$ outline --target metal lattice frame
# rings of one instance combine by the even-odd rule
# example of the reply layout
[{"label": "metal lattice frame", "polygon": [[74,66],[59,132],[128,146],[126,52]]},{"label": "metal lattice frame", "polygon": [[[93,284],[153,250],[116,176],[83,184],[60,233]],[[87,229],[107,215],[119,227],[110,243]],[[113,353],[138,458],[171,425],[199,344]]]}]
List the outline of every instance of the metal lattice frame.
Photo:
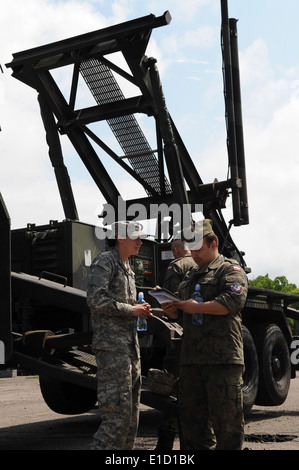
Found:
[{"label": "metal lattice frame", "polygon": [[[156,193],[161,194],[160,176],[158,160],[139,125],[134,115],[131,114],[106,120],[116,138],[126,157],[137,174],[147,182],[150,187],[154,189]],[[80,64],[80,72],[96,101],[99,105],[125,100],[125,97],[117,81],[108,66],[95,59],[91,59]],[[164,184],[167,189],[167,193],[171,193],[171,186],[165,177]],[[152,196],[154,192],[146,188],[147,194]]]},{"label": "metal lattice frame", "polygon": [[[13,76],[37,90],[49,146],[49,153],[60,191],[66,218],[78,218],[71,186],[68,182],[68,176],[59,147],[59,134],[66,134],[107,202],[117,209],[120,193],[115,183],[92,144],[91,139],[134,178],[146,191],[147,197],[126,201],[127,207],[139,201],[149,212],[151,204],[189,204],[193,207],[202,203],[204,216],[212,219],[214,228],[221,242],[223,253],[230,257],[236,254],[242,261],[242,257],[230,236],[229,231],[232,224],[237,225],[248,223],[247,212],[245,163],[238,154],[235,160],[229,154],[229,164],[236,167],[235,176],[226,181],[204,184],[166,108],[161,85],[153,66],[153,61],[144,55],[153,29],[169,24],[171,17],[167,11],[161,17],[150,15],[90,33],[14,54],[12,63],[5,65],[12,68]],[[120,157],[87,126],[97,121],[107,121],[125,155]],[[69,101],[65,99],[51,73],[52,69],[72,65],[73,71]],[[143,134],[135,117],[136,112],[155,118],[157,150],[152,150]],[[79,109],[75,108],[80,73],[87,84],[96,102],[96,106]],[[223,41],[229,56],[236,56],[236,42],[230,39],[227,13],[227,0],[221,0],[223,23]],[[133,83],[141,95],[125,98],[112,72]],[[221,212],[225,205],[230,189],[233,197],[233,218],[228,227]],[[108,58],[115,53],[121,53],[127,64],[129,72],[112,63]],[[226,95],[227,109],[235,111],[239,104],[230,102]],[[234,62],[224,66],[231,73]],[[230,148],[235,144],[232,138],[233,132],[229,137]],[[235,92],[235,79],[232,83]]]}]

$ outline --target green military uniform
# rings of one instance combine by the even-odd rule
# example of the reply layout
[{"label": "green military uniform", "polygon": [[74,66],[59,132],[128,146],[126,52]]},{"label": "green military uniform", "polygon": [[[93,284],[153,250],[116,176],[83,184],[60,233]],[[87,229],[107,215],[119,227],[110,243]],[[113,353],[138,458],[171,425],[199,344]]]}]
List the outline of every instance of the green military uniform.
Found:
[{"label": "green military uniform", "polygon": [[177,292],[179,284],[182,282],[185,276],[192,268],[196,267],[196,265],[192,258],[191,253],[188,253],[182,257],[172,260],[169,265],[167,269],[163,285],[163,287],[169,290],[174,293]]},{"label": "green military uniform", "polygon": [[100,254],[93,262],[88,282],[87,297],[87,302],[90,308],[93,331],[93,345],[96,355],[98,370],[98,399],[101,422],[99,429],[94,435],[92,449],[103,450],[111,449],[115,450],[128,449],[133,449],[138,426],[138,411],[140,399],[141,370],[140,365],[140,352],[135,317],[132,316],[132,306],[136,301],[136,291],[134,274],[130,267],[128,262],[123,262],[117,250],[113,250]]},{"label": "green military uniform", "polygon": [[194,269],[189,273],[179,288],[179,295],[183,300],[192,299],[196,284],[200,284],[203,302],[215,300],[226,307],[230,312],[224,315],[203,314],[203,325],[193,325],[191,314],[183,314],[183,325],[184,333],[181,356],[181,365],[178,397],[181,434],[181,448],[190,450],[217,449],[236,450],[242,448],[244,424],[241,393],[243,365],[243,350],[241,324],[241,310],[244,306],[247,294],[248,283],[246,274],[235,260],[229,260],[220,255],[207,266]]},{"label": "green military uniform", "polygon": [[183,321],[184,336],[188,337],[188,341],[184,341],[182,347],[181,364],[238,364],[243,365],[243,349],[241,329],[241,310],[244,306],[247,294],[247,275],[235,260],[229,260],[219,255],[207,268],[196,268],[189,272],[184,281],[180,286],[178,292],[179,296],[185,300],[192,298],[197,284],[201,287],[200,291],[204,302],[214,300],[227,307],[230,313],[226,315],[213,315],[203,314],[203,326],[195,329],[192,320],[192,315],[186,314]]}]

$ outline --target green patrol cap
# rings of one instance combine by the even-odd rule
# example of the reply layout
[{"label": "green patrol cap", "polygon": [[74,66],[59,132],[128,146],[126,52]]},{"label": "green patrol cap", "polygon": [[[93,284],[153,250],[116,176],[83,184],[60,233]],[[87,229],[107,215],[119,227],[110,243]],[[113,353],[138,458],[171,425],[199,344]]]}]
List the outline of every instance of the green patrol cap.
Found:
[{"label": "green patrol cap", "polygon": [[204,219],[194,223],[190,227],[182,229],[181,235],[182,239],[188,243],[189,249],[193,250],[201,248],[203,238],[213,232],[212,224],[212,220],[208,219]]},{"label": "green patrol cap", "polygon": [[210,219],[205,219],[194,223],[194,230],[192,230],[192,231],[200,236],[200,234],[202,238],[208,235],[213,232],[212,224],[212,220]]}]

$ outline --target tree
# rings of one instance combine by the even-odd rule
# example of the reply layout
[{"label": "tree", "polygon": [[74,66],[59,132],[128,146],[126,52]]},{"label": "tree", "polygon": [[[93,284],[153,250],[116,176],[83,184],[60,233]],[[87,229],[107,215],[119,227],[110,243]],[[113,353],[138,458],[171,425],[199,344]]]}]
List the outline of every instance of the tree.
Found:
[{"label": "tree", "polygon": [[[254,279],[249,281],[249,286],[255,287],[273,290],[287,293],[292,294],[299,295],[299,288],[294,284],[289,282],[285,276],[278,276],[274,278],[274,280],[270,279],[268,273],[264,276],[261,275]],[[299,322],[295,320],[288,318],[291,327],[294,335],[299,333]],[[294,303],[290,306],[296,309],[299,310],[299,302]]]},{"label": "tree", "polygon": [[261,288],[274,290],[273,281],[269,277],[267,273],[265,276],[260,275],[256,278],[252,280],[249,281],[249,285],[255,287]]},{"label": "tree", "polygon": [[296,289],[297,289],[297,286],[295,284],[291,283],[290,284],[285,276],[276,276],[273,282],[274,288],[274,290],[290,293]]},{"label": "tree", "polygon": [[296,293],[293,291],[297,290],[298,291],[296,284],[290,283],[288,281],[286,277],[284,276],[278,276],[274,278],[274,280],[270,279],[268,273],[264,276],[260,275],[256,278],[252,280],[249,281],[249,285],[255,287],[274,290],[282,292],[291,293]]}]

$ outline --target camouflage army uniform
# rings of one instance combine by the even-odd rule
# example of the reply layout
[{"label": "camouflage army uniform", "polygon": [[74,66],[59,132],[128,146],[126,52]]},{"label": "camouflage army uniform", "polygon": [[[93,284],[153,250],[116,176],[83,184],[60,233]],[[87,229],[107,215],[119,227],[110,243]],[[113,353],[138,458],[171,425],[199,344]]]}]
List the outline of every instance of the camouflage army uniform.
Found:
[{"label": "camouflage army uniform", "polygon": [[211,449],[219,449],[236,450],[241,449],[243,440],[243,425],[242,392],[243,350],[241,324],[241,310],[244,306],[247,294],[247,277],[245,273],[236,261],[226,259],[220,255],[206,267],[198,268],[191,270],[179,288],[179,296],[185,300],[192,298],[196,284],[200,284],[201,292],[204,302],[214,300],[227,307],[230,312],[226,315],[217,315],[203,314],[203,325],[192,325],[192,314],[184,314],[183,322],[184,334],[181,357],[181,366],[178,396],[181,434],[181,448],[194,450]]},{"label": "camouflage army uniform", "polygon": [[[182,257],[172,260],[169,265],[164,280],[163,287],[174,293],[176,293],[180,284],[191,269],[197,266],[190,253],[188,253]],[[165,413],[158,429],[158,441],[155,450],[158,451],[172,450],[175,437],[178,432],[178,421],[176,416]],[[174,349],[168,352],[168,356],[165,357],[164,361],[169,361],[172,365],[170,372],[177,376],[178,372],[177,360],[177,351]],[[167,370],[169,368],[164,362],[164,366]]]},{"label": "camouflage army uniform", "polygon": [[184,256],[180,258],[175,259],[171,261],[167,269],[163,285],[163,287],[169,290],[174,293],[177,292],[179,284],[182,282],[185,276],[191,268],[197,267],[192,257],[190,252]]},{"label": "camouflage army uniform", "polygon": [[116,249],[100,254],[93,262],[89,277],[87,293],[87,302],[90,308],[93,331],[93,347],[95,351],[98,368],[98,399],[101,422],[99,429],[94,435],[93,449],[103,450],[112,449],[116,450],[125,449],[133,449],[138,426],[141,375],[140,360],[140,352],[136,326],[136,319],[132,315],[132,306],[136,301],[136,291],[134,274],[130,267],[128,262],[124,263]]}]

